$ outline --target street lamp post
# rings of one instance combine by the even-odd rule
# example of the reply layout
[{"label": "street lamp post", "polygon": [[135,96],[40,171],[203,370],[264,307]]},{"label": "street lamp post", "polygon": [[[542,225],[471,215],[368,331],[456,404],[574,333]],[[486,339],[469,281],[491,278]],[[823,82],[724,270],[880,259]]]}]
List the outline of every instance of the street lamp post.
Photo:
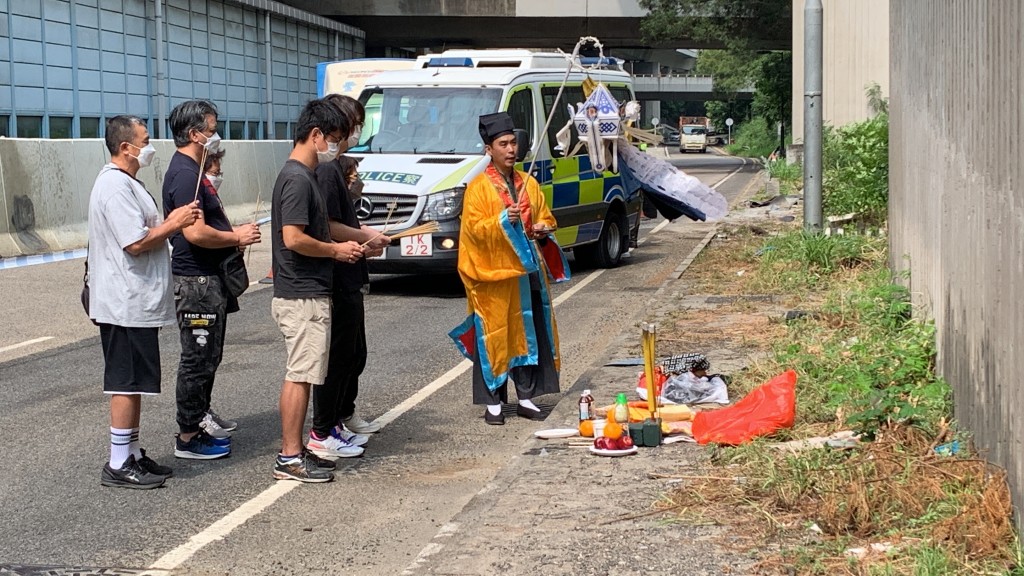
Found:
[{"label": "street lamp post", "polygon": [[821,0],[805,0],[804,45],[805,52],[804,71],[804,229],[809,232],[819,232],[822,228],[822,96],[823,8]]}]

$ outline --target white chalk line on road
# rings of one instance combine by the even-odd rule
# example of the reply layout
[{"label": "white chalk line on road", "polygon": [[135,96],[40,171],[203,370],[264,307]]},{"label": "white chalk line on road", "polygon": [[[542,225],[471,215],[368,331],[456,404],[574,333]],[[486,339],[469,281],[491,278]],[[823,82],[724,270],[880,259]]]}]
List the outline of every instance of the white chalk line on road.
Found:
[{"label": "white chalk line on road", "polygon": [[50,340],[54,338],[53,336],[46,336],[25,341],[15,344],[3,347],[0,347],[0,353],[4,353],[13,350],[34,344]]},{"label": "white chalk line on road", "polygon": [[[223,539],[233,530],[264,510],[293,489],[299,486],[298,482],[279,481],[191,538],[185,543],[167,553],[151,565],[142,576],[158,576],[168,573],[183,564],[208,544]],[[418,405],[439,390],[456,379],[471,368],[472,363],[466,359],[375,420],[383,428]],[[607,271],[603,269],[594,272],[553,300],[553,305],[558,306]],[[668,225],[669,221],[663,221],[650,232],[639,244]],[[419,554],[423,558],[439,551],[442,546],[435,545],[426,547],[427,554]],[[738,171],[739,168],[718,183],[716,187]]]}]

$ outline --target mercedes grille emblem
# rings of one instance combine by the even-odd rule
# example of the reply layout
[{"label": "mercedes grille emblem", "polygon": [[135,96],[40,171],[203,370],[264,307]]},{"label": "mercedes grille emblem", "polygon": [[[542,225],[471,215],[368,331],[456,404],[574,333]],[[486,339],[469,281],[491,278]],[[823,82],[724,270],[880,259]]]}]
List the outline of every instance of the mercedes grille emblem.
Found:
[{"label": "mercedes grille emblem", "polygon": [[373,214],[374,203],[364,195],[355,202],[355,207],[356,215],[359,220],[366,220]]}]

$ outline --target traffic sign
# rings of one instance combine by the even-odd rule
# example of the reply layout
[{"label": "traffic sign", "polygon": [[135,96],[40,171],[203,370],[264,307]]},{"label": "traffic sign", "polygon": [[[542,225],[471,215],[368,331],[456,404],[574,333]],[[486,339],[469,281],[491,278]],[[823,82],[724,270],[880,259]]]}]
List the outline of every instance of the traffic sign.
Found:
[{"label": "traffic sign", "polygon": [[660,122],[659,118],[655,117],[651,118],[651,124],[654,126],[658,126]]},{"label": "traffic sign", "polygon": [[732,118],[728,118],[724,121],[726,125],[731,127],[734,123],[734,122]]}]

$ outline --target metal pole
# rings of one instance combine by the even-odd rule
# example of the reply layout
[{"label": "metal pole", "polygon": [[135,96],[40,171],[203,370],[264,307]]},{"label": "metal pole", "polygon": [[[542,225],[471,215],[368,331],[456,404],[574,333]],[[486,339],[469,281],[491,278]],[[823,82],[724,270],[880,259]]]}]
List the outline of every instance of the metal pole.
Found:
[{"label": "metal pole", "polygon": [[155,18],[156,58],[157,96],[158,124],[157,130],[158,134],[158,138],[167,138],[166,131],[166,93],[164,63],[163,16],[163,0],[155,0]]},{"label": "metal pole", "polygon": [[272,140],[276,138],[276,133],[274,121],[273,110],[272,54],[271,27],[271,15],[269,11],[265,11],[265,29],[266,71],[265,76],[266,98],[266,127],[265,131],[266,138]]},{"label": "metal pole", "polygon": [[819,232],[822,228],[822,100],[823,7],[821,0],[805,0],[804,47],[805,52],[804,73],[804,227],[807,232]]}]

